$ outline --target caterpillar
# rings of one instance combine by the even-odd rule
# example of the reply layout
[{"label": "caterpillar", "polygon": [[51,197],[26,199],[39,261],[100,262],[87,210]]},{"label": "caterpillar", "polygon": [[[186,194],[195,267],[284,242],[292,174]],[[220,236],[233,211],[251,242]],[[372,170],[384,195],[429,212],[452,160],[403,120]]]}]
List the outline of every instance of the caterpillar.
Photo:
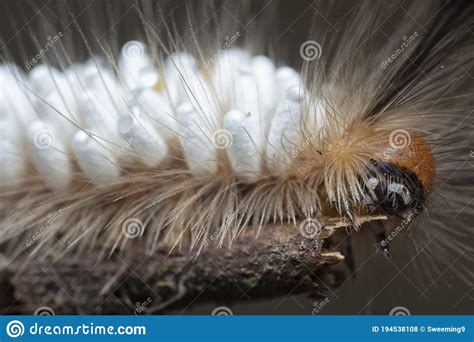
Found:
[{"label": "caterpillar", "polygon": [[[472,286],[472,127],[473,5],[466,3],[391,3],[355,2],[336,25],[326,24],[318,15],[293,53],[297,58],[285,58],[284,43],[267,36],[272,19],[259,16],[270,5],[261,3],[256,16],[251,16],[250,4],[219,2],[208,5],[186,3],[185,18],[174,17],[171,4],[141,1],[125,6],[139,18],[131,39],[114,41],[100,38],[100,21],[95,16],[89,27],[80,25],[71,4],[64,3],[60,24],[42,16],[43,35],[34,31],[31,24],[25,29],[37,53],[21,59],[24,65],[14,64],[13,42],[3,39],[0,85],[1,144],[0,243],[8,258],[38,257],[65,251],[80,254],[97,245],[107,252],[131,248],[129,236],[138,237],[150,254],[163,250],[199,251],[209,244],[224,250],[245,230],[254,229],[256,234],[273,222],[294,225],[296,231],[303,220],[318,222],[322,216],[346,217],[354,223],[353,236],[364,236],[366,227],[357,225],[358,216],[378,213],[390,217],[376,241],[388,256],[387,237],[402,219],[410,224],[409,237],[428,256],[425,270],[456,270],[456,275]],[[307,5],[316,13],[338,11],[337,1]],[[75,60],[74,44],[84,46],[87,58]],[[387,22],[400,20],[390,34],[385,33]]]}]

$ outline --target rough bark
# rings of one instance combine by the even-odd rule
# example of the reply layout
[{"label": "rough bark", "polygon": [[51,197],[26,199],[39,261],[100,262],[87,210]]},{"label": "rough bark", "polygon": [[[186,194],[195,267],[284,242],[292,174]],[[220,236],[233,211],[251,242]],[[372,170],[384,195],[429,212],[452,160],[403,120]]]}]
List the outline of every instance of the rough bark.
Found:
[{"label": "rough bark", "polygon": [[[92,251],[86,255],[74,256],[66,253],[59,258],[28,262],[21,270],[4,272],[1,279],[2,292],[8,300],[2,303],[3,312],[31,314],[39,307],[45,306],[53,309],[55,314],[109,314],[158,313],[177,308],[186,308],[197,303],[222,299],[227,301],[274,297],[286,294],[291,291],[295,293],[317,291],[319,287],[318,281],[322,271],[328,271],[325,266],[339,262],[344,259],[340,253],[326,250],[325,242],[338,228],[350,225],[347,221],[327,219],[321,233],[317,238],[306,238],[293,226],[280,226],[268,227],[255,239],[255,233],[241,236],[229,249],[205,249],[199,254],[165,254],[145,255],[141,248],[128,248],[127,254],[114,255],[104,259],[98,257],[100,251]],[[384,218],[380,217],[359,218],[363,221]]]}]

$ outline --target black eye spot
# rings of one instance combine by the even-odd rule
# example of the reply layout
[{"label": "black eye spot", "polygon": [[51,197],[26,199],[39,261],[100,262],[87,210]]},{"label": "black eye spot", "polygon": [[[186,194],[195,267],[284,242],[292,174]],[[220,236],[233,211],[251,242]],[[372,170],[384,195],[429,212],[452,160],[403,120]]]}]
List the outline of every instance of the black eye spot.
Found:
[{"label": "black eye spot", "polygon": [[384,210],[388,213],[392,215],[396,214],[399,210],[401,210],[412,201],[406,203],[404,199],[399,193],[391,191],[387,191],[385,198],[381,203],[382,206]]},{"label": "black eye spot", "polygon": [[[404,168],[399,167],[390,163],[386,163],[373,160],[373,165],[377,171],[369,180],[368,188],[371,188],[375,198],[373,198],[374,203],[388,215],[393,215],[400,214],[407,210],[412,210],[416,209],[421,210],[422,204],[425,198],[423,186],[416,174]],[[372,179],[377,178],[384,177],[377,182]]]}]

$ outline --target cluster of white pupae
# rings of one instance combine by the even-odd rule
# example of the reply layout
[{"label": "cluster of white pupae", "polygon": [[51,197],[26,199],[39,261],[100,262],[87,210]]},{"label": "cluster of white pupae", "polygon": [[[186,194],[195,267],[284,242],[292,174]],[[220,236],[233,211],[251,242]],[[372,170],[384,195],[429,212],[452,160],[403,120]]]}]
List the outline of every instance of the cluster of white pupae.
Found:
[{"label": "cluster of white pupae", "polygon": [[[131,41],[124,45],[116,68],[109,67],[102,58],[94,58],[83,64],[74,65],[62,71],[45,64],[36,66],[27,74],[11,63],[0,65],[0,179],[4,184],[22,180],[31,165],[53,190],[64,190],[73,182],[74,158],[83,174],[91,181],[99,184],[110,181],[121,174],[122,160],[134,160],[145,167],[156,167],[169,155],[171,141],[178,141],[190,172],[197,178],[208,179],[218,173],[218,151],[225,149],[236,176],[246,181],[252,181],[260,176],[263,164],[278,174],[281,163],[290,158],[292,147],[298,145],[301,133],[301,117],[307,96],[298,72],[287,66],[277,68],[271,59],[262,55],[252,56],[241,48],[232,48],[223,51],[209,68],[203,69],[191,54],[177,52],[167,57],[162,68],[156,68],[141,42]],[[322,124],[321,114],[316,113],[316,127]]]}]

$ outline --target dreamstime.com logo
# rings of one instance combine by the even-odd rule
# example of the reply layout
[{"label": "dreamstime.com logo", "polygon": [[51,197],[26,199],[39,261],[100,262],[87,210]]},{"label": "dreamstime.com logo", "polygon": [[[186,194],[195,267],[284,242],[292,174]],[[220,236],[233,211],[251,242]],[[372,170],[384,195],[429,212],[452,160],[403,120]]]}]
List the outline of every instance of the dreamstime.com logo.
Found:
[{"label": "dreamstime.com logo", "polygon": [[225,306],[222,306],[214,308],[211,314],[213,316],[233,316],[233,313],[231,309]]},{"label": "dreamstime.com logo", "polygon": [[138,41],[128,41],[122,48],[122,55],[125,59],[134,61],[143,57],[145,53],[145,48],[144,44]]},{"label": "dreamstime.com logo", "polygon": [[403,129],[396,129],[391,132],[389,136],[389,143],[392,148],[398,150],[403,149],[409,146],[411,142],[411,137],[408,131],[407,131]]},{"label": "dreamstime.com logo", "polygon": [[21,336],[24,334],[25,330],[23,323],[17,320],[13,320],[8,323],[6,327],[6,332],[8,336],[12,338],[16,338]]},{"label": "dreamstime.com logo", "polygon": [[125,220],[122,225],[122,232],[126,238],[133,239],[142,236],[144,232],[145,226],[143,222],[140,219],[136,218],[130,218],[126,220]]},{"label": "dreamstime.com logo", "polygon": [[225,149],[231,146],[233,142],[233,137],[231,133],[227,130],[223,129],[219,129],[213,133],[212,141],[214,145],[217,149]]},{"label": "dreamstime.com logo", "polygon": [[57,34],[52,37],[50,36],[47,37],[47,43],[39,50],[35,56],[28,61],[26,62],[25,66],[28,70],[32,68],[38,61],[44,57],[49,50],[53,48],[58,41],[62,38],[63,38],[64,34],[63,32],[59,31]]},{"label": "dreamstime.com logo", "polygon": [[313,218],[308,218],[306,219],[300,223],[299,229],[302,236],[308,239],[313,239],[319,237],[322,231],[322,224],[317,220]]},{"label": "dreamstime.com logo", "polygon": [[410,316],[411,314],[411,313],[408,308],[402,306],[398,306],[391,309],[391,311],[389,313],[390,316]]},{"label": "dreamstime.com logo", "polygon": [[125,326],[101,325],[94,325],[94,323],[69,325],[45,325],[37,323],[37,322],[33,324],[26,329],[24,324],[18,320],[11,320],[6,326],[6,334],[11,338],[17,338],[22,336],[26,333],[33,336],[38,335],[40,336],[45,335],[57,336],[80,335],[88,336],[101,335],[105,336],[109,335],[128,336],[132,336],[139,335],[143,336],[147,334],[146,326],[130,325]]},{"label": "dreamstime.com logo", "polygon": [[232,47],[237,40],[241,37],[241,33],[238,31],[231,36],[225,36],[224,41],[225,39],[225,41],[223,45],[208,61],[204,63],[204,67],[206,70],[210,68],[216,61],[225,51],[226,50]]},{"label": "dreamstime.com logo", "polygon": [[300,55],[303,60],[308,61],[313,61],[320,58],[322,54],[322,48],[320,44],[316,41],[312,40],[308,40],[304,42],[303,42],[300,47]]}]

